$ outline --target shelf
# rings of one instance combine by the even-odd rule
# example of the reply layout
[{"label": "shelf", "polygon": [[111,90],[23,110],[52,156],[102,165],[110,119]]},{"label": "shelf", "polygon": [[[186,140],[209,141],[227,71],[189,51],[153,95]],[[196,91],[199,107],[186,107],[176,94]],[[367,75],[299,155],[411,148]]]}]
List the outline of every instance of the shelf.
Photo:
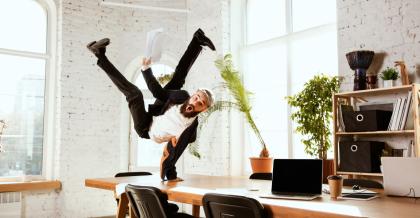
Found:
[{"label": "shelf", "polygon": [[413,134],[416,132],[413,130],[400,130],[398,131],[379,131],[361,132],[337,132],[334,134],[339,135],[390,135],[407,134]]},{"label": "shelf", "polygon": [[382,173],[371,173],[355,172],[351,172],[337,171],[337,174],[346,175],[357,175],[372,176],[382,177],[383,176]]},{"label": "shelf", "polygon": [[354,91],[338,93],[335,94],[335,96],[340,97],[359,97],[376,95],[391,94],[402,93],[400,92],[407,91],[405,92],[411,91],[413,86],[411,85],[407,85],[403,86],[399,86],[388,88],[380,88],[364,90]]}]

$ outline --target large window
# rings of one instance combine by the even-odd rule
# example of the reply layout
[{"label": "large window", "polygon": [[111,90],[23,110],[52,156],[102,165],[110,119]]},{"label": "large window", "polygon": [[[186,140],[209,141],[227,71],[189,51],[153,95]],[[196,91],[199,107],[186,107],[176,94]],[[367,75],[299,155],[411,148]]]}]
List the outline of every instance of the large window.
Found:
[{"label": "large window", "polygon": [[[161,159],[163,148],[163,144],[158,144],[150,139],[144,139],[139,137],[133,127],[131,131],[132,142],[131,146],[135,153],[134,161],[135,167],[134,165],[135,170],[143,170],[154,171],[159,169],[160,157]],[[149,104],[152,104],[155,100],[151,93],[148,89],[143,77],[139,69],[137,73],[137,77],[135,81],[135,85],[140,88],[144,96],[146,111]],[[153,73],[156,77],[173,73],[174,69],[166,65],[157,63],[151,66]]]},{"label": "large window", "polygon": [[[329,75],[337,75],[338,64],[337,56],[336,5],[335,0],[310,1],[304,0],[248,0],[246,8],[246,19],[245,44],[241,52],[241,68],[244,73],[244,82],[253,94],[253,114],[256,118],[256,123],[261,130],[262,135],[273,157],[278,158],[306,158],[300,136],[294,132],[295,124],[289,119],[291,110],[284,98],[301,90],[305,82],[315,75],[321,73]],[[246,157],[257,155],[259,150],[257,139],[250,133],[246,136],[248,145],[245,152]]]},{"label": "large window", "polygon": [[17,177],[25,175],[43,175],[43,166],[45,137],[44,112],[46,108],[46,73],[50,70],[51,58],[51,49],[48,45],[48,24],[46,7],[34,0],[15,0],[11,1],[0,1],[0,25],[1,29],[0,40],[0,120],[4,120],[7,126],[2,132],[0,137],[4,152],[0,153],[0,177]]}]

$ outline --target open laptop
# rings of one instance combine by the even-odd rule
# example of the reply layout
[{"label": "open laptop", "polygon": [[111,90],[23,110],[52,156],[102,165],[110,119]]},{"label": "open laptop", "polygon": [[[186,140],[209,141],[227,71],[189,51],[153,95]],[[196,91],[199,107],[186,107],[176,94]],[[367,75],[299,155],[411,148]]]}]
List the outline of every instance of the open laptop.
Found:
[{"label": "open laptop", "polygon": [[265,195],[259,197],[268,198],[285,199],[308,200],[312,200],[320,196],[322,191],[322,160],[314,159],[275,159],[273,169],[272,191],[271,195]]},{"label": "open laptop", "polygon": [[387,195],[399,196],[414,197],[420,197],[420,175],[419,171],[420,167],[420,158],[396,157],[382,157],[381,161],[383,168],[384,190]]}]

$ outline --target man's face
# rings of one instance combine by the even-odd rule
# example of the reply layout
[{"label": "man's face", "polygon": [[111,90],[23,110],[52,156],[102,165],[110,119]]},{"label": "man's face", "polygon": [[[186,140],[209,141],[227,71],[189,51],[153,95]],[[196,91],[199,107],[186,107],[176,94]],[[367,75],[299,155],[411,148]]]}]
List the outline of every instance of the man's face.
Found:
[{"label": "man's face", "polygon": [[201,91],[197,91],[197,92],[193,94],[190,98],[186,107],[186,112],[202,112],[206,110],[207,110],[207,99],[205,94]]}]

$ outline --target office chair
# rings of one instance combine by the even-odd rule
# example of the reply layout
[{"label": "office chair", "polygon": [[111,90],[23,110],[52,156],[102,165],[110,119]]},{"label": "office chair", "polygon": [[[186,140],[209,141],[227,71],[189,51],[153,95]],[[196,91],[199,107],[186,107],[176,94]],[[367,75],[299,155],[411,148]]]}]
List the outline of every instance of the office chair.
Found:
[{"label": "office chair", "polygon": [[250,179],[265,180],[272,180],[272,173],[254,173],[248,178]]},{"label": "office chair", "polygon": [[203,198],[203,205],[206,217],[209,218],[223,218],[227,217],[232,218],[241,218],[245,217],[250,218],[261,218],[266,217],[266,215],[263,207],[257,200],[243,196],[229,195],[217,194],[212,193],[208,194],[205,194]]},{"label": "office chair", "polygon": [[343,182],[343,186],[351,186],[355,188],[359,187],[362,188],[368,188],[383,189],[383,185],[380,183],[376,181],[363,179],[344,179]]},{"label": "office chair", "polygon": [[143,186],[127,185],[126,190],[127,196],[134,213],[136,217],[155,218],[192,218],[193,216],[183,213],[178,213],[178,206],[174,204],[169,204],[167,195],[163,193],[157,188],[149,186]]}]

